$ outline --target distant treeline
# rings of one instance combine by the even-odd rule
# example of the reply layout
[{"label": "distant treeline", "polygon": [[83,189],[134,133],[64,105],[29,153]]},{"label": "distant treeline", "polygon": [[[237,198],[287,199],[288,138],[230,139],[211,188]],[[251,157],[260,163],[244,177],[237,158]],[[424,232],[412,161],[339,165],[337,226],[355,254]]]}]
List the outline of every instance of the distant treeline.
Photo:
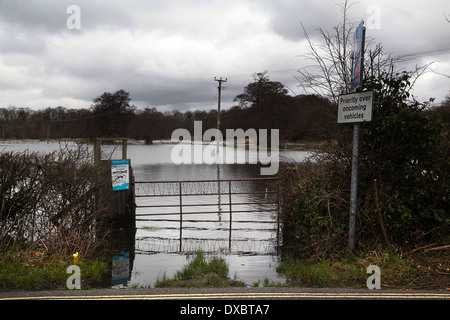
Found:
[{"label": "distant treeline", "polygon": [[[169,139],[176,128],[185,128],[193,132],[194,121],[202,121],[204,130],[217,127],[217,109],[206,111],[182,111],[175,110],[163,113],[154,108],[137,109],[131,102],[130,94],[122,89],[114,93],[106,92],[94,99],[90,109],[68,109],[62,106],[37,110],[16,107],[0,108],[1,139],[47,139],[112,137],[117,136],[150,141],[158,139]],[[220,127],[224,134],[226,129],[248,128],[261,129],[279,129],[280,141],[289,141],[322,140],[332,138],[338,129],[336,122],[336,106],[327,99],[316,95],[306,95],[290,96],[283,84],[269,80],[265,73],[256,73],[254,77],[254,81],[246,86],[243,93],[235,97],[236,105],[226,110],[221,110]]]}]

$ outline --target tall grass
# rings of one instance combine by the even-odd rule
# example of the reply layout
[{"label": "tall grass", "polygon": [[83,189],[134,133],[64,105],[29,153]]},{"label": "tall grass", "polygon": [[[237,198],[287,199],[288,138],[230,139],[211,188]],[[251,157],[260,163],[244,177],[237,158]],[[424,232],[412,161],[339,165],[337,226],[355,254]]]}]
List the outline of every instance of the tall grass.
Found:
[{"label": "tall grass", "polygon": [[155,287],[217,287],[240,286],[244,286],[244,283],[235,279],[228,278],[228,267],[224,259],[216,256],[206,258],[202,251],[198,251],[191,259],[192,260],[179,271],[178,270],[172,279],[167,279],[164,275],[164,278],[156,282]]},{"label": "tall grass", "polygon": [[447,289],[450,285],[450,262],[445,252],[422,252],[406,255],[392,246],[381,251],[371,251],[367,253],[360,253],[351,257],[340,257],[317,259],[301,259],[290,257],[285,258],[280,264],[276,271],[285,275],[287,279],[287,285],[310,287],[337,287],[366,288],[366,281],[369,276],[366,269],[371,265],[376,265],[380,268],[381,276],[381,285],[383,289]]},{"label": "tall grass", "polygon": [[[66,273],[67,267],[74,264],[72,256],[63,256],[49,253],[48,251],[18,250],[12,249],[7,252],[0,255],[0,290],[35,290],[58,289],[66,289],[66,283],[67,279],[70,275]],[[80,277],[81,281],[82,289],[97,287],[102,287],[107,269],[107,263],[97,260],[89,260],[81,259],[75,264],[80,267],[81,273]]]}]

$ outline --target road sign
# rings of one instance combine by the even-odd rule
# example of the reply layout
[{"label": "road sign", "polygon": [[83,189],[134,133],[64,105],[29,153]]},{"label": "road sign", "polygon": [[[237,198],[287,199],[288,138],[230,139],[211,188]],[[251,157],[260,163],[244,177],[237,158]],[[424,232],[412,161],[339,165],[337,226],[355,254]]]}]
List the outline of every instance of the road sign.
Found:
[{"label": "road sign", "polygon": [[338,99],[338,123],[353,123],[371,121],[372,119],[373,95],[373,91],[365,91],[363,92],[340,95]]}]

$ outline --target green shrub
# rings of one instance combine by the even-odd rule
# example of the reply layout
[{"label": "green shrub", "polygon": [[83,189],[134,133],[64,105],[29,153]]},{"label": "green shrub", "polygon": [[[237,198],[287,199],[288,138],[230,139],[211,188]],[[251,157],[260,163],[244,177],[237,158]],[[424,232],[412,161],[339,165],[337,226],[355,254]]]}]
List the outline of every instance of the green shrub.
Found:
[{"label": "green shrub", "polygon": [[[449,238],[450,209],[448,196],[450,192],[450,142],[448,130],[439,117],[433,116],[428,109],[429,104],[409,100],[409,73],[389,77],[385,75],[366,79],[366,88],[374,91],[373,121],[361,125],[356,234],[357,249],[371,250],[392,244],[407,249],[433,242],[446,244]],[[280,171],[284,194],[283,209],[285,244],[296,247],[297,254],[312,256],[340,253],[347,248],[352,148],[352,126],[343,125],[335,140],[329,142],[317,153],[310,164],[293,167]],[[383,236],[382,227],[387,231]]]}]

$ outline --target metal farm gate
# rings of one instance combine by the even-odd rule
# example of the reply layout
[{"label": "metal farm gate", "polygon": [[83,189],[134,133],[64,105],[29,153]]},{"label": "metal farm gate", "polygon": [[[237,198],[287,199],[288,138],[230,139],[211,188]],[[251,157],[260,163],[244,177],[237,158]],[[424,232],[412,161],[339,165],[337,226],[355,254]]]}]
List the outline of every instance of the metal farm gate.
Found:
[{"label": "metal farm gate", "polygon": [[280,191],[277,178],[248,178],[243,179],[199,180],[171,181],[135,181],[136,219],[152,219],[163,216],[178,216],[179,224],[179,250],[182,251],[183,241],[183,222],[189,218],[189,222],[201,223],[204,216],[216,215],[220,218],[228,219],[228,233],[229,249],[231,250],[232,233],[234,220],[232,215],[269,213],[277,225],[277,241],[280,227],[279,215],[280,207]]}]

